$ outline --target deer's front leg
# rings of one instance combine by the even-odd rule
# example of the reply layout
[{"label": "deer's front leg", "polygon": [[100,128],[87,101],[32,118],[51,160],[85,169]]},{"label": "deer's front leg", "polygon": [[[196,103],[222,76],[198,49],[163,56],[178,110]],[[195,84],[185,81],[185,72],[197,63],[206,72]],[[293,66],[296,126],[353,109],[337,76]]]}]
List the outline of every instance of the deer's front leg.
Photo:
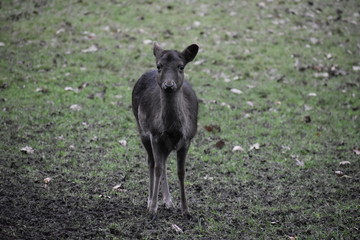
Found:
[{"label": "deer's front leg", "polygon": [[190,218],[191,217],[188,209],[186,198],[184,182],[185,178],[185,162],[188,149],[188,146],[184,146],[184,147],[180,149],[177,153],[177,170],[179,181],[180,188],[181,202],[181,206],[183,214],[184,215],[188,218]]},{"label": "deer's front leg", "polygon": [[155,165],[154,166],[154,178],[152,196],[150,204],[149,212],[151,216],[151,218],[153,221],[156,217],[158,205],[158,200],[159,188],[163,171],[164,173],[166,159],[170,152],[163,146],[165,145],[160,143],[162,142],[155,138],[152,138],[151,141]]},{"label": "deer's front leg", "polygon": [[164,166],[162,176],[162,184],[161,182],[162,188],[163,200],[166,208],[168,209],[173,207],[173,205],[168,183],[167,176],[166,164],[164,164]]}]

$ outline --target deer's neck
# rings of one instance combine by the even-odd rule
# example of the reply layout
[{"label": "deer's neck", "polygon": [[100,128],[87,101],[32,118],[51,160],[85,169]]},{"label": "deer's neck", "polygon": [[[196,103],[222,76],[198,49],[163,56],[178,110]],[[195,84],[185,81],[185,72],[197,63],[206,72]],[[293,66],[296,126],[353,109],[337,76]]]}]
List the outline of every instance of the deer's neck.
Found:
[{"label": "deer's neck", "polygon": [[174,93],[161,93],[161,110],[162,116],[161,116],[165,129],[165,131],[178,131],[181,129],[184,119],[184,98],[181,89],[180,90]]}]

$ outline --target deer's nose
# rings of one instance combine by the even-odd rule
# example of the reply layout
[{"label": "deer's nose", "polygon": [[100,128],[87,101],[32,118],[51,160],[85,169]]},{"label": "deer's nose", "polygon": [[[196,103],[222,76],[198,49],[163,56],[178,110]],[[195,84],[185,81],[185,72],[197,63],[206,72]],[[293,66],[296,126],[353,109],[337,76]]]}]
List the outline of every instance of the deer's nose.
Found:
[{"label": "deer's nose", "polygon": [[172,81],[165,81],[162,85],[162,86],[164,90],[168,90],[176,88],[176,86],[175,82],[171,80]]}]

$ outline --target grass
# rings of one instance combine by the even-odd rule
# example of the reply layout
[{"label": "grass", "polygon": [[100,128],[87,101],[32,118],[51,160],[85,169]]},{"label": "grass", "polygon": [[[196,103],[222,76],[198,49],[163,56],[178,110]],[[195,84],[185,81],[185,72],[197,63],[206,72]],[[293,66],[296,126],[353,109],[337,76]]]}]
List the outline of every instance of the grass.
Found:
[{"label": "grass", "polygon": [[[3,1],[0,6],[1,43],[0,50],[0,114],[1,230],[1,239],[22,239],[85,238],[118,239],[130,238],[157,239],[359,239],[359,232],[359,155],[353,151],[360,148],[359,135],[359,73],[354,66],[359,66],[359,3],[355,1],[241,1],[237,2],[191,1],[180,4],[174,1],[30,1]],[[187,66],[186,72],[200,100],[199,128],[188,157],[186,187],[193,220],[185,220],[178,209],[168,211],[159,206],[159,218],[155,223],[148,220],[146,205],[148,176],[144,150],[141,145],[130,108],[132,87],[143,72],[155,67],[150,41],[156,41],[166,48],[181,50],[191,43],[198,43],[200,51],[195,61]],[[175,202],[179,199],[174,155],[168,162],[170,186]],[[35,153],[27,154],[19,150],[26,146],[32,147]],[[184,233],[176,233],[171,224],[177,224]],[[245,151],[232,152],[233,146],[241,146]],[[213,126],[221,130],[207,131],[205,126]],[[241,94],[232,93],[230,89],[241,89]],[[224,141],[224,147],[215,147],[219,141]],[[339,177],[334,171],[342,171],[345,176]],[[351,165],[338,165],[342,161],[349,161]],[[43,180],[48,177],[53,179],[46,185]],[[76,103],[81,110],[70,109]],[[257,142],[260,149],[250,149]],[[126,139],[126,147],[119,143]],[[120,183],[120,189],[112,189]]]}]

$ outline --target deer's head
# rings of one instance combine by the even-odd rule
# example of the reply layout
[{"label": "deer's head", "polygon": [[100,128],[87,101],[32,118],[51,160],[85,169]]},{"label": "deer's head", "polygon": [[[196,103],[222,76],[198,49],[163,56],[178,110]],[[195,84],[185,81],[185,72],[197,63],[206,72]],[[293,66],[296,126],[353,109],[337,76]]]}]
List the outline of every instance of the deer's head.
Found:
[{"label": "deer's head", "polygon": [[157,77],[157,81],[161,89],[167,93],[172,93],[178,91],[181,87],[183,83],[184,77],[184,71],[186,64],[190,62],[194,59],[197,54],[199,47],[195,44],[190,45],[181,52],[174,50],[165,50],[160,47],[156,42],[153,48],[153,52],[156,59],[156,64],[158,72]]}]

